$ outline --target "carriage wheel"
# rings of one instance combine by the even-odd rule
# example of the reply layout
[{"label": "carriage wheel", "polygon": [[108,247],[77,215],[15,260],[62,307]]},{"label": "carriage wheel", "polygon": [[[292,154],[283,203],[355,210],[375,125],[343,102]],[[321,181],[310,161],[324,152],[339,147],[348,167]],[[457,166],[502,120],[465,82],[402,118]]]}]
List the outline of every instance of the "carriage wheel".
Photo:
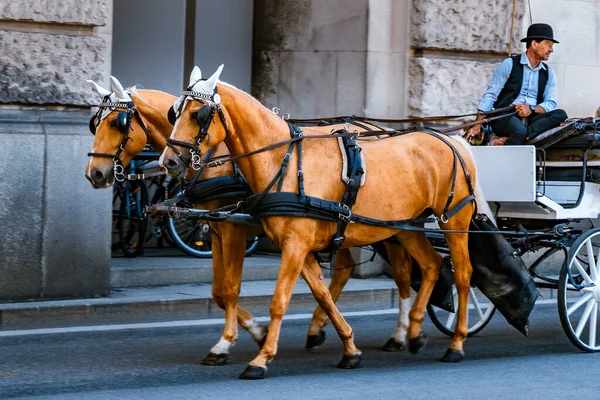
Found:
[{"label": "carriage wheel", "polygon": [[[472,337],[482,330],[487,325],[494,315],[496,308],[477,288],[471,287],[469,294],[469,300],[467,317],[468,331],[468,337]],[[449,336],[453,336],[456,323],[456,313],[449,312],[428,304],[427,311],[434,325],[443,333]],[[458,294],[455,286],[453,284],[452,288],[455,307],[458,307]]]},{"label": "carriage wheel", "polygon": [[599,323],[600,321],[598,317],[600,300],[600,258],[600,228],[595,228],[584,233],[575,240],[569,250],[568,258],[563,265],[559,279],[558,294],[558,309],[563,329],[572,343],[579,348],[588,352],[600,352]]}]

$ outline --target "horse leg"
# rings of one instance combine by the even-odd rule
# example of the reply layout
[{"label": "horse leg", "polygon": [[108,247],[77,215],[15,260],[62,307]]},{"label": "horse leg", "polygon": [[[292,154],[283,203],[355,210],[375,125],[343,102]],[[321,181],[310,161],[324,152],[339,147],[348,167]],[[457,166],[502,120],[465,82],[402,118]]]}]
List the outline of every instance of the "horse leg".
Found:
[{"label": "horse leg", "polygon": [[[472,270],[468,249],[468,233],[447,233],[444,234],[450,253],[454,270],[454,279],[459,301],[458,304],[457,321],[453,338],[448,350],[440,361],[447,362],[460,362],[464,357],[464,342],[466,339],[468,331],[467,314],[468,300]],[[468,228],[468,224],[447,223],[442,229],[464,230]]]},{"label": "horse leg", "polygon": [[290,300],[292,291],[296,281],[301,272],[316,299],[328,315],[344,343],[344,356],[338,367],[343,368],[354,368],[359,365],[361,354],[354,344],[353,337],[353,331],[338,311],[324,282],[320,268],[313,255],[296,248],[292,249],[291,246],[282,246],[282,257],[281,268],[270,310],[271,320],[266,341],[257,357],[251,361],[245,371],[240,375],[240,379],[263,379],[267,370],[266,364],[272,360],[276,354],[282,319]]},{"label": "horse leg", "polygon": [[352,329],[342,316],[336,306],[331,294],[324,281],[320,267],[312,253],[309,253],[306,257],[305,264],[301,274],[309,286],[314,296],[331,321],[344,345],[344,354],[342,359],[338,365],[338,368],[347,369],[352,369],[358,367],[361,361],[361,353],[354,343],[354,334]]},{"label": "horse leg", "polygon": [[[340,249],[336,258],[335,272],[332,277],[329,288],[333,301],[336,302],[349,279],[354,268],[354,262],[349,249]],[[326,332],[322,329],[328,324],[329,319],[321,306],[317,306],[315,310],[309,327],[305,346],[306,350],[310,351],[314,350],[323,344],[326,338]]]},{"label": "horse leg", "polygon": [[392,276],[398,287],[399,291],[399,311],[397,328],[382,348],[383,351],[395,352],[404,350],[406,347],[406,342],[409,325],[409,313],[411,304],[410,299],[410,284],[412,264],[412,260],[406,251],[402,246],[388,242],[384,242],[390,260]]},{"label": "horse leg", "polygon": [[422,283],[416,297],[415,301],[409,314],[409,327],[408,331],[409,345],[409,351],[414,354],[418,353],[426,344],[427,340],[427,336],[422,330],[422,324],[424,320],[424,314],[436,281],[441,270],[443,260],[441,256],[435,251],[423,232],[414,232],[402,231],[395,236],[399,240],[408,253],[415,259],[421,268],[422,276]]},{"label": "horse leg", "polygon": [[[212,292],[215,303],[225,311],[225,324],[222,335],[218,343],[212,347],[208,355],[202,360],[200,364],[214,366],[227,364],[229,354],[229,350],[235,343],[238,337],[237,322],[248,331],[259,345],[266,335],[266,328],[258,325],[251,314],[242,307],[237,304],[239,295],[245,248],[245,240],[237,240],[244,237],[245,232],[231,234],[227,232],[229,227],[223,224],[216,223],[211,225],[213,232],[212,252],[213,256],[213,279]],[[233,230],[240,229],[231,224]],[[227,249],[226,253],[223,249]]]}]

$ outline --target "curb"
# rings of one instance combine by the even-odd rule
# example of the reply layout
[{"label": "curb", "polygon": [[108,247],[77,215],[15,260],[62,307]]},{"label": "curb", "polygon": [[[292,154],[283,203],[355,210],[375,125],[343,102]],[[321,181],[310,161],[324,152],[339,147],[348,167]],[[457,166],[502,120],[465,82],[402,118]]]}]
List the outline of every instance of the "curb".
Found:
[{"label": "curb", "polygon": [[[59,300],[0,304],[0,331],[20,329],[31,329],[65,327],[76,325],[92,325],[124,323],[158,322],[172,320],[186,320],[224,317],[224,312],[213,303],[210,284],[196,284],[146,288],[122,288],[112,289],[109,297],[93,299]],[[341,311],[361,311],[386,309],[398,307],[398,291],[392,279],[372,279],[350,280],[337,303]],[[276,281],[250,281],[243,283],[239,303],[256,316],[268,316]],[[287,313],[312,313],[317,304],[305,282],[301,280],[297,282]]]}]

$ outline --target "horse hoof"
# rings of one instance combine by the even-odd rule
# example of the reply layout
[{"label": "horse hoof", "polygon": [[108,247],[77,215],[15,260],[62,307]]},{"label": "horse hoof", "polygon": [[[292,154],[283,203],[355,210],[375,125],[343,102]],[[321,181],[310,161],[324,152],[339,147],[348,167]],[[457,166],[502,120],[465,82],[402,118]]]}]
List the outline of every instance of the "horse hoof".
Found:
[{"label": "horse hoof", "polygon": [[322,345],[325,341],[326,339],[326,335],[325,331],[322,331],[315,335],[311,335],[307,336],[305,347],[306,351],[312,351],[316,349]]},{"label": "horse hoof", "polygon": [[409,349],[410,353],[415,354],[419,353],[426,345],[428,340],[428,335],[423,332],[416,337],[411,339],[409,339]]},{"label": "horse hoof", "polygon": [[268,333],[268,329],[267,327],[263,327],[264,329],[264,335],[261,340],[256,341],[256,342],[261,350],[266,341]]},{"label": "horse hoof", "polygon": [[358,354],[350,355],[344,355],[337,367],[341,369],[352,369],[356,368],[360,365],[361,361],[361,355],[359,352]]},{"label": "horse hoof", "polygon": [[240,374],[239,379],[249,380],[253,380],[264,379],[264,378],[266,374],[267,370],[266,368],[248,365],[244,371]]},{"label": "horse hoof", "polygon": [[405,344],[401,342],[396,341],[394,338],[390,337],[387,342],[386,342],[382,348],[383,351],[390,352],[399,352],[404,350],[405,348]]},{"label": "horse hoof", "polygon": [[227,364],[229,355],[225,353],[221,354],[217,354],[210,352],[205,358],[201,360],[201,364],[203,365],[212,366],[219,366]]},{"label": "horse hoof", "polygon": [[463,353],[456,350],[450,349],[448,349],[440,361],[445,362],[449,362],[454,363],[462,361],[464,359],[464,355]]}]

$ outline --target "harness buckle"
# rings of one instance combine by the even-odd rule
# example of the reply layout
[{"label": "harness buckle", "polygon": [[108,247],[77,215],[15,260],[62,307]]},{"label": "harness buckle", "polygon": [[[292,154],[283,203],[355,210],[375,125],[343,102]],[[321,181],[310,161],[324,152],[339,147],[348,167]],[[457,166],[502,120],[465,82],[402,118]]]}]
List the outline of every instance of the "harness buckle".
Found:
[{"label": "harness buckle", "polygon": [[291,158],[291,153],[286,153],[285,158],[284,156],[284,161],[287,162],[289,162]]},{"label": "harness buckle", "polygon": [[355,223],[355,222],[350,220],[351,216],[352,218],[352,213],[351,208],[344,204],[340,204],[340,205],[347,213],[346,215],[342,213],[338,213],[338,218],[349,223]]},{"label": "harness buckle", "polygon": [[114,160],[113,158],[113,171],[115,178],[118,182],[123,182],[125,179],[124,168],[121,164],[119,160],[115,158]]},{"label": "harness buckle", "polygon": [[442,213],[439,218],[439,221],[445,224],[446,223],[449,221],[449,218],[446,213]]},{"label": "harness buckle", "polygon": [[192,155],[191,162],[191,167],[196,171],[198,171],[201,167],[201,155],[196,153],[192,148],[190,151],[191,157]]},{"label": "harness buckle", "polygon": [[216,161],[211,161],[206,164],[206,168],[211,168],[218,167],[224,164],[223,163],[223,162],[219,160],[214,160]]}]

